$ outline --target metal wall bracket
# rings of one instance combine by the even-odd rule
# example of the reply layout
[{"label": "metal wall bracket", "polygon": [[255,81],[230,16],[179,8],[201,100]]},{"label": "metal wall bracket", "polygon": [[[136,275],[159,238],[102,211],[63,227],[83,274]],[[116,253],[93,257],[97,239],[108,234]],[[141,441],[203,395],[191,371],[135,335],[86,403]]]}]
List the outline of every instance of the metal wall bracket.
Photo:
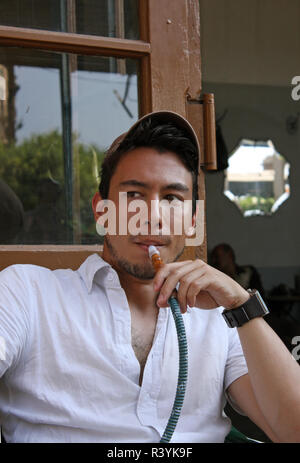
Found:
[{"label": "metal wall bracket", "polygon": [[188,92],[187,94],[187,103],[190,105],[202,105],[203,135],[203,145],[200,139],[200,143],[203,147],[203,157],[200,166],[206,170],[217,170],[217,160],[216,137],[215,108],[214,95],[215,94],[209,93],[201,95],[197,98],[193,98]]}]

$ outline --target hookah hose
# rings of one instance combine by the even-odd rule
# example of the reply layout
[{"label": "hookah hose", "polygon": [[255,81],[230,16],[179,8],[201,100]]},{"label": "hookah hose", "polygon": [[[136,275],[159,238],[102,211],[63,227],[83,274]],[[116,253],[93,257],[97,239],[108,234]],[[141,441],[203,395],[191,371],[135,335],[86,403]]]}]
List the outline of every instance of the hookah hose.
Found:
[{"label": "hookah hose", "polygon": [[[160,443],[168,443],[171,439],[179,418],[183,404],[185,394],[188,370],[188,355],[187,342],[184,323],[179,304],[176,298],[172,295],[168,301],[169,305],[170,305],[176,328],[178,340],[179,356],[179,369],[176,393],[173,405],[172,411],[162,437],[161,438]],[[163,264],[160,254],[155,246],[149,246],[148,250],[154,269],[157,271]]]}]

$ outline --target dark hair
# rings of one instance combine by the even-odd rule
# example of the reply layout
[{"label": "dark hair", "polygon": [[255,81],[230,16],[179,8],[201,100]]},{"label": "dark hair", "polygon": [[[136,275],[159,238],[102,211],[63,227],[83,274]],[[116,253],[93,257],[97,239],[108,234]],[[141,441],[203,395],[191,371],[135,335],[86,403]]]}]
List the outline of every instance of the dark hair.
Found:
[{"label": "dark hair", "polygon": [[236,262],[236,260],[235,253],[233,249],[229,244],[225,243],[221,243],[216,246],[215,247],[212,251],[211,256],[213,257],[216,251],[221,249],[221,250],[227,254],[229,254],[234,262]]},{"label": "dark hair", "polygon": [[109,151],[103,161],[101,171],[101,181],[99,187],[99,193],[103,199],[107,199],[109,191],[110,181],[122,156],[127,153],[139,147],[150,147],[156,149],[160,154],[169,151],[174,152],[180,159],[188,170],[192,174],[193,188],[192,196],[193,198],[193,213],[195,212],[196,204],[198,197],[198,150],[196,146],[192,141],[189,135],[181,128],[171,123],[158,124],[149,118],[143,121],[127,136],[126,136],[114,152]]}]

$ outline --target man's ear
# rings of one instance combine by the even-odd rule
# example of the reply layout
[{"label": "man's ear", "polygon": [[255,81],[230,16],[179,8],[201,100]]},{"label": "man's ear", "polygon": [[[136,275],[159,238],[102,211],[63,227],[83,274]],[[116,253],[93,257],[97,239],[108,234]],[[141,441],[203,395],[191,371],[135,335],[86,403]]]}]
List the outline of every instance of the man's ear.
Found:
[{"label": "man's ear", "polygon": [[99,207],[97,212],[97,206],[100,201],[102,201],[102,198],[99,192],[97,191],[94,195],[92,201],[92,205],[94,216],[95,222],[97,222],[97,221],[101,215],[101,212]]},{"label": "man's ear", "polygon": [[188,237],[192,237],[195,233],[196,230],[197,218],[199,210],[199,205],[197,200],[196,204],[196,208],[194,213],[192,217],[191,226],[186,232],[186,236]]}]

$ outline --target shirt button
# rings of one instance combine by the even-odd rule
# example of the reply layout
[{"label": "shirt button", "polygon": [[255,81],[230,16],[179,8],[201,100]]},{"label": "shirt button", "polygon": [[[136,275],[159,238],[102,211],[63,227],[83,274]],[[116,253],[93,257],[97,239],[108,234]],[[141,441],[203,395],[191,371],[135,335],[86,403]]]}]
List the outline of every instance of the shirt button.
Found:
[{"label": "shirt button", "polygon": [[111,281],[112,281],[114,277],[112,276],[114,275],[109,274],[108,276],[108,280]]}]

